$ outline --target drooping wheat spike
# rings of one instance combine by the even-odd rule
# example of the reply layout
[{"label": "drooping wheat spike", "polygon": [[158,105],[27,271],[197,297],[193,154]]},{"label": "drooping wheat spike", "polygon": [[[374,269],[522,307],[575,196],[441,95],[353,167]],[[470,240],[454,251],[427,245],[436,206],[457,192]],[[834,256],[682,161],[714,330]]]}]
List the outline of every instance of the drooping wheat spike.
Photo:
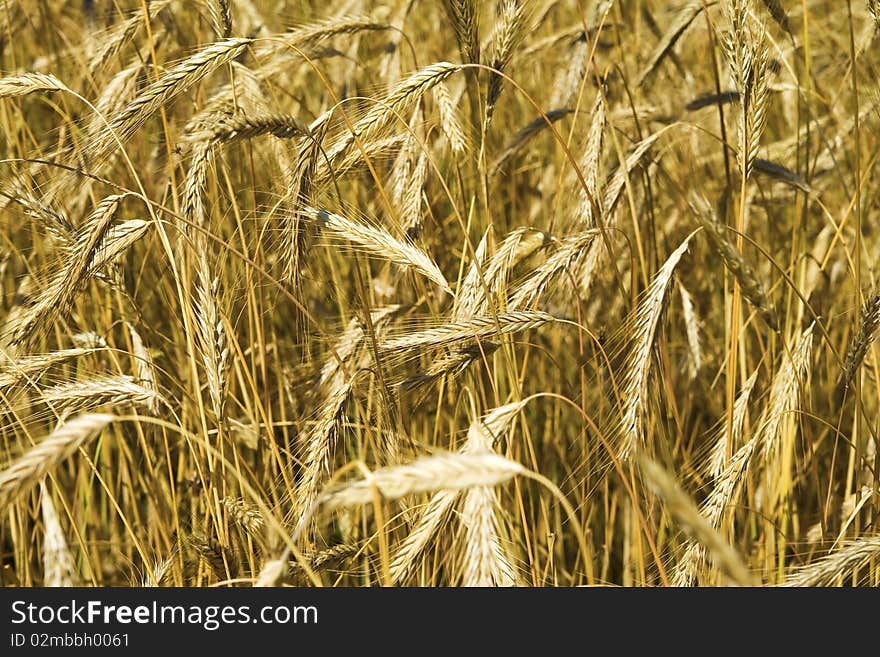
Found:
[{"label": "drooping wheat spike", "polygon": [[[348,559],[363,549],[357,544],[351,544],[341,543],[329,548],[314,552],[305,555],[309,566],[313,572],[317,572],[333,567],[339,567]],[[290,570],[294,575],[302,572],[303,568],[303,564],[297,560],[290,560],[288,565]]]},{"label": "drooping wheat spike", "polygon": [[670,25],[665,32],[639,74],[635,85],[641,86],[645,81],[657,68],[662,61],[672,50],[681,37],[694,20],[704,8],[704,4],[699,0],[691,0],[678,12]]},{"label": "drooping wheat spike", "polygon": [[[533,256],[540,250],[554,243],[554,238],[548,233],[528,227],[512,230],[496,250],[486,267],[485,278],[491,297],[497,297],[500,291],[508,288],[508,281],[511,271],[521,262]],[[491,309],[488,299],[484,298],[472,314],[476,315],[488,314]]]},{"label": "drooping wheat spike", "polygon": [[[741,389],[734,403],[731,433],[733,440],[733,446],[731,450],[735,449],[742,435],[746,417],[747,417],[749,400],[759,371],[757,369],[749,378]],[[714,481],[721,477],[727,466],[728,440],[729,436],[726,425],[722,424],[718,429],[712,450],[706,462],[707,473]]]},{"label": "drooping wheat spike", "polygon": [[76,585],[76,566],[74,558],[69,548],[54,504],[45,485],[42,481],[40,485],[41,495],[41,508],[44,531],[43,540],[43,587],[71,587]]},{"label": "drooping wheat spike", "polygon": [[742,558],[736,551],[700,513],[694,502],[680,487],[673,477],[659,465],[649,459],[643,453],[638,457],[640,470],[648,486],[664,501],[666,508],[678,524],[692,539],[705,547],[714,563],[732,583],[738,586],[752,586],[755,580]]},{"label": "drooping wheat spike", "polygon": [[264,87],[264,81],[261,75],[262,69],[253,69],[237,61],[233,61],[228,64],[232,74],[232,80],[218,87],[201,107],[187,122],[182,131],[183,135],[194,135],[210,131],[219,118],[226,118],[242,114],[249,115],[256,113],[268,113],[270,110]]},{"label": "drooping wheat spike", "polygon": [[17,97],[39,92],[66,91],[70,90],[60,80],[53,75],[49,74],[35,73],[23,73],[25,74],[0,78],[0,98],[9,97]]},{"label": "drooping wheat spike", "polygon": [[335,562],[339,562],[354,554],[361,549],[358,545],[339,544],[330,548],[325,549],[311,555],[310,559],[313,570],[320,570]]},{"label": "drooping wheat spike", "polygon": [[789,18],[781,0],[761,0],[773,19],[779,26],[782,30],[789,34],[792,34]]},{"label": "drooping wheat spike", "polygon": [[262,513],[259,508],[247,502],[241,498],[224,497],[221,502],[234,522],[251,536],[257,538],[261,536],[265,525],[265,521]]},{"label": "drooping wheat spike", "polygon": [[744,298],[752,305],[769,327],[775,331],[779,330],[778,318],[774,307],[753,269],[736,246],[726,237],[726,228],[719,223],[710,205],[704,199],[692,194],[692,204],[696,209],[698,217],[710,244],[710,245],[739,284]]},{"label": "drooping wheat spike", "polygon": [[351,379],[338,374],[334,378],[332,389],[318,410],[317,418],[314,424],[308,431],[303,433],[301,440],[302,460],[303,465],[300,480],[296,487],[293,512],[294,520],[294,535],[299,536],[312,516],[313,509],[326,473],[329,469],[330,456],[337,438],[339,420],[352,389]]},{"label": "drooping wheat spike", "polygon": [[41,227],[61,245],[69,245],[75,236],[75,229],[70,220],[62,210],[38,198],[23,184],[16,181],[0,193],[19,205],[27,215],[36,220]]},{"label": "drooping wheat spike", "polygon": [[[401,583],[410,576],[418,558],[446,521],[459,495],[457,490],[441,490],[433,495],[420,514],[413,529],[399,546],[392,559],[390,567],[391,579],[393,583]],[[462,449],[462,453],[485,453],[507,429],[524,404],[520,402],[499,407],[473,423],[469,429],[468,438]],[[509,570],[501,567],[495,572],[506,572]],[[476,505],[471,511],[478,511],[482,505]],[[480,529],[484,525],[474,524],[474,529]],[[495,555],[494,550],[489,556],[490,560]],[[508,581],[503,576],[498,580]],[[507,561],[502,554],[501,559]],[[514,581],[511,576],[510,583]]]},{"label": "drooping wheat spike", "polygon": [[685,110],[691,112],[696,111],[705,107],[716,106],[722,106],[731,103],[739,102],[740,98],[739,92],[735,91],[723,91],[719,93],[712,92],[702,94],[685,104]]},{"label": "drooping wheat spike", "polygon": [[701,511],[715,529],[720,528],[724,512],[732,503],[743,482],[758,441],[754,438],[741,446],[731,458],[730,462],[715,480],[712,492],[702,505]]},{"label": "drooping wheat spike", "polygon": [[743,175],[748,179],[760,144],[760,140],[766,121],[766,111],[769,97],[770,67],[770,56],[766,45],[764,26],[755,19],[749,9],[749,0],[726,0],[723,5],[730,27],[723,41],[734,83],[740,95],[738,159]]},{"label": "drooping wheat spike", "polygon": [[71,335],[71,342],[78,348],[93,350],[98,349],[104,349],[108,347],[106,339],[98,333],[92,332],[82,332]]},{"label": "drooping wheat spike", "polygon": [[85,282],[94,266],[94,259],[119,205],[122,195],[113,195],[102,200],[85,222],[76,241],[70,248],[67,261],[52,277],[49,283],[39,294],[33,303],[13,326],[6,325],[9,332],[9,343],[14,346],[23,343],[45,328],[56,317],[67,313],[74,300],[74,296]]},{"label": "drooping wheat spike", "polygon": [[700,338],[700,331],[699,322],[691,295],[679,280],[678,288],[682,304],[682,310],[688,347],[688,365],[690,373],[690,377],[692,380],[696,378],[702,366],[702,352]]},{"label": "drooping wheat spike", "polygon": [[281,251],[284,270],[284,277],[291,285],[294,290],[299,290],[300,273],[307,258],[309,243],[309,233],[306,220],[302,215],[301,208],[310,204],[319,165],[323,153],[321,145],[329,125],[324,121],[317,124],[313,123],[309,128],[311,136],[302,139],[297,142],[298,157],[293,167],[285,169],[290,199],[282,221]]},{"label": "drooping wheat spike", "polygon": [[231,116],[222,115],[213,117],[208,125],[194,126],[197,131],[187,136],[193,145],[191,162],[184,185],[183,194],[183,214],[186,219],[201,226],[205,225],[207,219],[204,204],[204,195],[207,182],[207,175],[213,148],[218,145],[231,143],[264,135],[271,135],[282,139],[309,135],[308,128],[292,115],[262,113],[250,115],[241,112]]},{"label": "drooping wheat spike", "polygon": [[813,189],[801,175],[778,163],[761,158],[755,157],[752,162],[752,167],[753,171],[784,183],[807,194],[813,193]]},{"label": "drooping wheat spike", "polygon": [[115,74],[104,86],[98,98],[94,103],[96,111],[88,120],[86,130],[88,142],[96,139],[105,126],[104,117],[112,116],[117,112],[135,96],[145,70],[145,58],[138,57],[135,62]]},{"label": "drooping wheat spike", "polygon": [[579,29],[579,36],[573,39],[569,38],[567,57],[566,56],[567,66],[560,68],[552,85],[548,106],[554,108],[567,107],[572,105],[587,69],[590,47],[587,36]]},{"label": "drooping wheat spike", "polygon": [[[712,492],[700,508],[700,513],[706,518],[713,529],[720,530],[725,511],[732,505],[740,491],[757,442],[754,438],[742,446],[732,457],[730,462],[714,480]],[[692,586],[706,558],[706,547],[698,542],[691,542],[680,561],[676,565],[672,580],[673,586]]]},{"label": "drooping wheat spike", "polygon": [[428,158],[423,150],[417,158],[405,190],[402,196],[401,213],[400,217],[401,227],[408,237],[416,238],[422,232],[422,203],[424,194],[423,189],[426,182],[428,170]]},{"label": "drooping wheat spike", "polygon": [[182,196],[182,210],[184,218],[189,222],[201,227],[205,226],[207,222],[207,215],[204,200],[204,193],[207,183],[207,176],[212,154],[211,142],[199,142],[193,149],[191,161],[186,176]]},{"label": "drooping wheat spike", "polygon": [[515,311],[529,306],[542,295],[549,285],[562,275],[570,271],[573,264],[582,258],[594,242],[599,233],[597,229],[588,229],[563,240],[556,250],[524,281],[516,288],[508,301],[508,308]]},{"label": "drooping wheat spike", "polygon": [[122,109],[110,118],[108,124],[90,145],[83,150],[86,161],[93,161],[102,159],[111,153],[116,145],[116,138],[125,143],[140,126],[160,108],[173,100],[189,88],[225,64],[241,55],[254,40],[249,38],[230,38],[209,45],[173,67],[160,78],[152,83]]},{"label": "drooping wheat spike", "polygon": [[323,149],[320,153],[320,157],[314,175],[314,187],[321,187],[365,166],[366,161],[374,161],[378,158],[393,155],[405,142],[405,135],[401,134],[394,135],[369,141],[363,145],[363,149],[347,149],[337,161],[331,167]]},{"label": "drooping wheat spike", "polygon": [[649,392],[648,383],[650,373],[654,343],[669,288],[675,268],[689,246],[690,235],[668,258],[653,280],[636,312],[630,350],[625,360],[622,386],[624,405],[622,416],[619,455],[620,459],[630,459],[643,445],[644,439],[642,428],[643,414],[647,405]]},{"label": "drooping wheat spike", "polygon": [[[626,186],[626,181],[663,133],[657,132],[640,141],[602,187],[602,197],[596,199],[598,207],[605,221],[605,230],[617,222],[615,210]],[[597,240],[583,251],[582,257],[574,264],[574,278],[579,283],[578,288],[581,298],[586,298],[597,273],[605,262],[609,255],[605,240]],[[590,209],[590,219],[595,219]]]},{"label": "drooping wheat spike", "polygon": [[381,102],[374,104],[362,118],[353,125],[353,132],[347,130],[327,148],[326,157],[333,164],[353,143],[356,134],[363,145],[374,140],[394,117],[403,114],[427,92],[461,69],[461,66],[447,62],[438,62],[419,69],[398,83]]},{"label": "drooping wheat spike", "polygon": [[789,587],[807,587],[832,586],[839,581],[850,577],[852,573],[866,566],[880,554],[880,536],[863,536],[843,543],[837,549],[811,564],[795,570],[785,579],[784,586]]},{"label": "drooping wheat spike", "polygon": [[457,110],[446,84],[442,82],[435,85],[433,91],[440,118],[440,126],[444,133],[454,154],[461,155],[467,151],[467,141],[457,114]]},{"label": "drooping wheat spike", "polygon": [[229,0],[207,0],[207,6],[211,19],[212,27],[219,38],[223,39],[231,37],[232,32],[232,19]]},{"label": "drooping wheat spike", "polygon": [[[139,11],[134,13],[128,18],[112,28],[98,41],[99,46],[90,58],[88,65],[90,74],[94,77],[101,67],[107,66],[109,62],[115,61],[117,55],[132,39],[143,26],[145,18],[143,12]],[[171,4],[171,0],[160,0],[148,3],[148,14],[151,21],[156,18],[161,11]]]},{"label": "drooping wheat spike", "polygon": [[489,316],[474,317],[458,322],[439,325],[380,340],[380,355],[390,356],[452,345],[462,341],[477,339],[481,340],[490,338],[499,334],[509,334],[540,327],[546,323],[556,321],[555,317],[544,312],[532,311],[518,311]]},{"label": "drooping wheat spike", "polygon": [[630,151],[625,160],[615,171],[605,186],[605,190],[601,208],[605,215],[609,216],[613,213],[626,185],[626,181],[645,156],[662,135],[662,132],[657,132],[643,139]]},{"label": "drooping wheat spike", "polygon": [[106,405],[113,406],[133,405],[147,409],[156,408],[161,399],[157,392],[137,383],[133,377],[125,375],[104,375],[88,381],[60,384],[42,391],[40,399],[58,412],[73,413]]},{"label": "drooping wheat spike", "polygon": [[[523,0],[500,0],[496,10],[498,23],[492,44],[491,61],[491,67],[497,71],[504,73],[517,49],[525,36],[528,20],[527,6]],[[485,123],[487,128],[491,120],[497,102],[503,88],[503,78],[496,74],[490,74],[488,81],[486,115]]]},{"label": "drooping wheat spike", "polygon": [[26,356],[6,362],[0,369],[0,392],[6,393],[8,388],[39,378],[42,374],[55,365],[67,362],[85,355],[93,353],[99,348],[88,348],[84,347],[61,350],[44,354],[38,354]]},{"label": "drooping wheat spike", "polygon": [[278,138],[283,139],[301,136],[308,136],[310,132],[308,127],[303,124],[295,117],[291,115],[271,113],[258,113],[250,114],[241,112],[231,115],[219,115],[210,118],[210,123],[186,138],[191,141],[205,141],[213,143],[227,143],[252,138],[263,135],[272,135]]},{"label": "drooping wheat spike", "polygon": [[785,418],[798,409],[800,394],[805,388],[810,375],[813,324],[811,324],[799,337],[789,350],[785,350],[782,357],[782,363],[774,378],[767,406],[761,421],[758,436],[761,458],[765,464],[770,463],[776,456],[781,448],[780,426]]},{"label": "drooping wheat spike", "polygon": [[571,108],[559,107],[545,112],[546,118],[542,115],[531,121],[517,132],[506,145],[502,152],[491,166],[491,175],[496,175],[503,171],[505,166],[528,141],[537,134],[563,118],[574,112]]},{"label": "drooping wheat spike", "polygon": [[324,232],[357,245],[373,255],[419,272],[447,292],[452,293],[449,285],[439,268],[426,253],[409,243],[398,239],[380,227],[367,225],[336,214],[310,207],[304,207],[303,214],[318,225]]},{"label": "drooping wheat spike", "polygon": [[[132,345],[132,355],[134,359],[135,379],[139,384],[150,390],[157,391],[154,365],[153,360],[140,335],[131,323],[126,322],[126,326],[128,330]],[[158,405],[155,405],[147,410],[154,415],[158,413]],[[158,404],[158,395],[155,401]]]},{"label": "drooping wheat spike", "polygon": [[842,372],[838,382],[838,390],[845,390],[851,383],[858,369],[863,362],[869,348],[875,339],[880,325],[880,292],[875,292],[867,299],[862,307],[858,331],[854,334],[847,349]]},{"label": "drooping wheat spike", "polygon": [[398,210],[401,227],[407,237],[416,240],[421,233],[423,189],[427,178],[428,160],[421,139],[417,136],[419,128],[417,124],[420,114],[418,108],[413,114],[409,127],[410,133],[407,137],[404,145],[396,159],[393,172],[393,183],[391,187],[391,199],[394,206]]},{"label": "drooping wheat spike", "polygon": [[366,479],[359,479],[339,484],[324,491],[318,500],[326,511],[346,507],[369,504],[373,501],[374,486],[384,498],[391,500],[412,494],[426,493],[441,490],[463,490],[477,486],[494,486],[499,485],[526,471],[520,464],[495,454],[488,453],[476,454],[440,454],[419,458],[407,464],[383,468],[374,472]]},{"label": "drooping wheat spike", "polygon": [[460,50],[463,62],[468,63],[480,63],[480,48],[477,9],[477,0],[442,0],[453,28]]},{"label": "drooping wheat spike", "polygon": [[95,253],[93,262],[88,272],[87,276],[96,276],[106,267],[113,264],[116,259],[125,252],[135,243],[144,237],[150,228],[151,223],[143,220],[136,219],[122,222],[109,227],[101,240]]},{"label": "drooping wheat spike", "polygon": [[229,577],[235,578],[238,574],[240,565],[237,552],[231,547],[223,544],[217,537],[199,532],[195,532],[188,537],[188,544],[193,548],[200,558],[208,564],[215,577],[223,581]]},{"label": "drooping wheat spike", "polygon": [[5,515],[5,511],[10,505],[33,489],[46,474],[53,471],[57,466],[75,453],[79,447],[95,436],[115,418],[111,414],[85,414],[70,419],[61,424],[48,436],[18,458],[0,474],[0,515]]},{"label": "drooping wheat spike", "polygon": [[178,546],[175,544],[166,558],[159,561],[155,562],[148,574],[144,576],[140,586],[143,587],[152,587],[161,586],[170,572],[178,554]]},{"label": "drooping wheat spike", "polygon": [[[364,31],[378,31],[390,29],[390,25],[365,16],[349,15],[342,15],[338,16],[332,16],[327,19],[302,25],[291,30],[277,35],[278,40],[302,48],[314,47],[332,37],[344,34],[353,34]],[[261,56],[268,56],[285,47],[281,44],[270,42],[261,46],[257,54]]]},{"label": "drooping wheat spike", "polygon": [[[356,317],[349,322],[346,328],[333,343],[330,354],[322,367],[317,385],[321,388],[331,383],[336,376],[344,373],[354,362],[360,348],[364,344],[365,334],[362,318]],[[397,315],[407,307],[405,305],[397,304],[389,304],[370,311],[370,320],[374,329],[378,333]]]},{"label": "drooping wheat spike", "polygon": [[876,27],[880,30],[880,0],[867,0],[867,4],[869,12],[874,21]]},{"label": "drooping wheat spike", "polygon": [[423,371],[405,378],[399,385],[404,391],[411,391],[429,384],[445,376],[454,377],[461,373],[476,361],[482,360],[483,356],[487,357],[496,351],[500,345],[493,342],[482,341],[478,344],[466,345],[453,349],[451,353],[432,360],[429,366]]}]

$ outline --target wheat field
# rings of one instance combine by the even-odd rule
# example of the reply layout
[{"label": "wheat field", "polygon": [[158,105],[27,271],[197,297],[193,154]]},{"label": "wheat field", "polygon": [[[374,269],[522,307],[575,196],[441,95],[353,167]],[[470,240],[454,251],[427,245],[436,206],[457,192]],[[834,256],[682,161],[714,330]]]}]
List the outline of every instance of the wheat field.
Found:
[{"label": "wheat field", "polygon": [[874,339],[880,325],[878,161],[880,154],[880,3],[873,0],[334,0],[10,0],[0,3],[0,327],[0,582],[5,586],[858,586],[880,584],[880,369]]}]

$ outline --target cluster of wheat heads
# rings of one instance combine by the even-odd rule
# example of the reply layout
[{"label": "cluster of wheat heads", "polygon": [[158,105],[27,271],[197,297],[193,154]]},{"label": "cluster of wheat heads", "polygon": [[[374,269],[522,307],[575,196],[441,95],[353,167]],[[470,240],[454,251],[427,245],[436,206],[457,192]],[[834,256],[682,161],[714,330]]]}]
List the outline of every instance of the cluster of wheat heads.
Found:
[{"label": "cluster of wheat heads", "polygon": [[876,2],[790,1],[357,0],[291,4],[257,0],[16,0],[0,6],[0,209],[0,434],[0,583],[7,585],[225,585],[852,585],[880,583],[878,409],[878,158],[880,14]]}]

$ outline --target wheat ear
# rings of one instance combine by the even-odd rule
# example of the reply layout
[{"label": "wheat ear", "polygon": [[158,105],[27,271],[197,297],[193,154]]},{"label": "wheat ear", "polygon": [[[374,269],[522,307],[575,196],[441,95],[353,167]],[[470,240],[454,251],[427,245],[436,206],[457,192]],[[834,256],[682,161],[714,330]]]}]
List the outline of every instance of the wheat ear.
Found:
[{"label": "wheat ear", "polygon": [[520,464],[495,454],[441,454],[420,458],[407,464],[383,468],[372,473],[368,478],[342,483],[324,491],[318,501],[328,511],[340,508],[372,503],[374,487],[386,499],[397,499],[406,495],[431,492],[439,490],[462,490],[477,486],[497,486],[526,471]]},{"label": "wheat ear", "polygon": [[37,485],[43,477],[76,452],[78,448],[96,435],[114,419],[114,415],[104,414],[86,414],[69,419],[57,427],[53,432],[7,467],[0,475],[0,516],[4,515],[7,508]]},{"label": "wheat ear", "polygon": [[303,211],[304,215],[316,222],[318,226],[326,232],[338,238],[347,240],[361,247],[369,253],[394,263],[417,271],[446,291],[452,293],[449,285],[439,268],[426,253],[409,243],[400,240],[381,228],[360,223],[339,215],[307,206]]},{"label": "wheat ear", "polygon": [[54,504],[45,484],[41,482],[40,486],[41,494],[41,511],[44,530],[43,543],[43,562],[44,574],[43,585],[47,587],[71,587],[76,585],[76,567],[74,558],[70,551]]},{"label": "wheat ear", "polygon": [[695,540],[705,546],[715,564],[731,582],[739,586],[751,586],[756,582],[741,557],[700,513],[693,501],[680,487],[673,477],[661,467],[648,459],[642,454],[639,458],[639,466],[648,486],[664,501],[668,511],[685,532]]},{"label": "wheat ear", "polygon": [[689,236],[669,257],[654,278],[635,314],[634,327],[630,350],[625,360],[622,382],[624,405],[621,424],[621,440],[619,450],[620,459],[628,459],[643,445],[642,418],[649,394],[648,383],[651,367],[651,356],[667,294],[675,268],[688,248],[691,237]]}]

